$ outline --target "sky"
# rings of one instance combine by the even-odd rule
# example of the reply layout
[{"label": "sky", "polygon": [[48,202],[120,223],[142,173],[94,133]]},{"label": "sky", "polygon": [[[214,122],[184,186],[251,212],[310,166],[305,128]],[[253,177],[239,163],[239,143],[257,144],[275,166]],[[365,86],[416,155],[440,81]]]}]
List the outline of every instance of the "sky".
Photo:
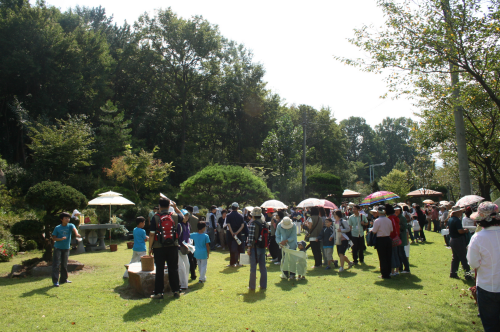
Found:
[{"label": "sky", "polygon": [[58,7],[63,11],[76,6],[96,7],[101,6],[106,9],[107,16],[113,15],[115,23],[121,25],[125,20],[132,25],[143,12],[153,14],[156,9],[171,7],[180,17],[202,16],[211,23],[218,25],[222,35],[243,45],[254,53],[253,61],[262,64],[266,71],[264,79],[267,83],[267,88],[280,95],[287,105],[307,104],[317,109],[328,106],[339,121],[353,116],[364,117],[371,126],[377,125],[386,117],[409,117],[418,120],[413,113],[418,110],[406,99],[380,99],[388,90],[381,75],[365,73],[334,60],[333,55],[353,58],[368,57],[346,40],[354,36],[353,29],[372,24],[376,27],[380,27],[384,20],[381,10],[377,8],[375,0],[353,0],[345,1],[323,0],[297,1],[267,0],[242,1],[232,0],[183,0],[167,1],[151,0],[127,2],[115,0],[46,0],[46,4]]}]

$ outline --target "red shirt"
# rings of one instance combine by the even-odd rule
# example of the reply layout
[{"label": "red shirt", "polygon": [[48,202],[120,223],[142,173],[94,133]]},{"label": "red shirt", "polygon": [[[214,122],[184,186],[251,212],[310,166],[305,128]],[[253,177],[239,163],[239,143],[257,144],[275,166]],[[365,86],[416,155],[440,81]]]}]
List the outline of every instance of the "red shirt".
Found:
[{"label": "red shirt", "polygon": [[400,224],[399,218],[395,215],[391,215],[387,217],[392,221],[393,229],[392,233],[391,231],[390,238],[392,239],[399,235],[400,238],[400,229],[399,222]]}]

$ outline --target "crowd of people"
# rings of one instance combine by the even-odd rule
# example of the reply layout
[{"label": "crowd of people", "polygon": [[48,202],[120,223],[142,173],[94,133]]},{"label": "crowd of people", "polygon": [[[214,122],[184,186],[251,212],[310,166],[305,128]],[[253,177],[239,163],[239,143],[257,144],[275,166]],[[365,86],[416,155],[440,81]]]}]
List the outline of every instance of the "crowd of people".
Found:
[{"label": "crowd of people", "polygon": [[[452,202],[439,206],[426,205],[422,210],[419,205],[395,204],[376,205],[367,211],[355,204],[344,202],[339,209],[333,210],[315,206],[303,209],[292,206],[289,210],[257,207],[241,210],[237,202],[232,203],[228,210],[212,205],[206,217],[199,215],[198,207],[186,206],[181,210],[169,198],[162,197],[148,218],[149,234],[145,231],[146,219],[138,216],[134,232],[134,245],[131,263],[140,261],[140,257],[146,254],[153,255],[156,268],[154,299],[163,299],[164,287],[164,266],[168,267],[169,284],[175,298],[188,289],[188,276],[202,284],[207,281],[206,273],[210,252],[214,250],[229,250],[230,259],[227,268],[241,267],[241,254],[247,253],[250,263],[249,291],[256,291],[257,265],[260,273],[259,286],[261,290],[267,289],[267,273],[266,260],[268,256],[273,264],[282,264],[282,278],[292,280],[305,278],[305,271],[296,269],[289,263],[283,269],[285,258],[291,258],[297,250],[304,252],[311,248],[314,261],[313,269],[323,268],[328,270],[336,267],[340,273],[364,262],[364,253],[367,245],[375,247],[379,256],[381,279],[387,279],[410,272],[409,255],[409,243],[426,242],[425,232],[433,224],[435,233],[445,229],[444,236],[445,245],[452,251],[450,278],[459,278],[458,271],[461,263],[467,280],[474,278],[470,271],[472,266],[477,275],[477,302],[484,326],[498,327],[500,308],[500,258],[498,248],[500,244],[500,218],[497,205],[486,201],[474,209],[454,206]],[[54,286],[69,282],[66,269],[71,235],[80,236],[73,224],[69,223],[70,214],[61,213],[61,224],[54,229],[53,238],[55,243],[53,263],[53,280]],[[350,247],[352,254],[352,262],[346,254]],[[305,232],[304,241],[298,241],[298,236]],[[332,257],[336,246],[339,260]]]}]

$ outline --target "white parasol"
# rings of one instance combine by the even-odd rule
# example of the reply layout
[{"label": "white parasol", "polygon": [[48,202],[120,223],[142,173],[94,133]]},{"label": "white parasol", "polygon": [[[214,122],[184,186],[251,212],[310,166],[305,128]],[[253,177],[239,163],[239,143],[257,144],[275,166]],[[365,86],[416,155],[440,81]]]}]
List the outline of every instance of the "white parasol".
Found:
[{"label": "white parasol", "polygon": [[264,208],[282,209],[286,209],[287,207],[284,203],[278,200],[269,200],[265,202],[259,207]]},{"label": "white parasol", "polygon": [[301,208],[322,206],[322,202],[318,199],[314,198],[307,198],[309,199],[304,200],[297,205],[297,207]]}]

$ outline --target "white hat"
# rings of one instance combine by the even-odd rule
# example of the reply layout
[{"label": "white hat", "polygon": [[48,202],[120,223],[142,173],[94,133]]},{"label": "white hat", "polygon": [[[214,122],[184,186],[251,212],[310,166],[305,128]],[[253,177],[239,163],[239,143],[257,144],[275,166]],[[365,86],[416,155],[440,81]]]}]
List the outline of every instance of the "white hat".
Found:
[{"label": "white hat", "polygon": [[194,206],[193,209],[193,214],[199,214],[200,212],[198,207],[196,206]]},{"label": "white hat", "polygon": [[78,215],[82,214],[76,209],[75,209],[72,214],[71,218],[73,218],[77,215]]},{"label": "white hat", "polygon": [[233,202],[231,206],[234,207],[238,208],[239,206],[240,205],[236,202]]},{"label": "white hat", "polygon": [[293,227],[293,224],[290,218],[288,217],[284,217],[280,224],[283,229],[289,229]]}]

